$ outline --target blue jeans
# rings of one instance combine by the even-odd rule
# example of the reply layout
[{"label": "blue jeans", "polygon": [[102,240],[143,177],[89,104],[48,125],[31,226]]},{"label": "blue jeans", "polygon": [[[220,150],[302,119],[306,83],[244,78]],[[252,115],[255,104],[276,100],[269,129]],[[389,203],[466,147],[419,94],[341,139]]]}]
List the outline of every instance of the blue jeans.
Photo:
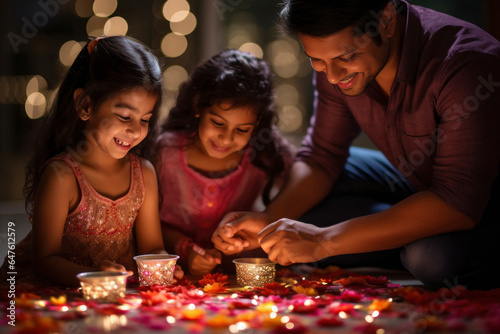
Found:
[{"label": "blue jeans", "polygon": [[[364,266],[372,266],[401,269],[404,267],[423,283],[431,287],[463,285],[473,289],[488,289],[500,286],[499,273],[500,240],[497,240],[500,234],[500,189],[498,181],[493,190],[491,199],[480,223],[472,230],[448,233],[419,239],[400,248],[375,252],[334,256],[317,262],[318,266],[337,265],[341,267]],[[343,172],[328,197],[298,220],[323,227],[329,226],[349,219],[382,211],[405,198],[415,193],[415,189],[410,185],[379,151],[353,147]]]}]

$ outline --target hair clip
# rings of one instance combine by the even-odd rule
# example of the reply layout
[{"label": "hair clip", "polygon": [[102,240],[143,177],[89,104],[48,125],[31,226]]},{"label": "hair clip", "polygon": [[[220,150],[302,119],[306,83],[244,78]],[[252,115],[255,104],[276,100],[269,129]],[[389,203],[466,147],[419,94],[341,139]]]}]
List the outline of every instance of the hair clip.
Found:
[{"label": "hair clip", "polygon": [[100,39],[102,39],[102,37],[98,37],[94,39],[88,43],[87,47],[89,55],[91,54],[95,46]]}]

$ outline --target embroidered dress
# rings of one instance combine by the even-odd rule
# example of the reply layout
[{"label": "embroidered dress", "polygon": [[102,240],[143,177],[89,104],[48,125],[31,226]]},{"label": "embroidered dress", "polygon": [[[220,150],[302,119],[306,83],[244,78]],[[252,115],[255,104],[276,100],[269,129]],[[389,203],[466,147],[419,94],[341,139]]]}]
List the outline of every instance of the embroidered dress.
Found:
[{"label": "embroidered dress", "polygon": [[[130,153],[131,165],[131,178],[129,190],[123,197],[113,200],[101,195],[94,189],[80,169],[79,164],[69,153],[64,153],[50,160],[62,161],[70,166],[78,182],[81,193],[81,199],[77,208],[68,215],[63,232],[60,256],[76,264],[96,268],[104,260],[110,260],[122,264],[129,270],[136,269],[133,257],[135,253],[135,241],[133,237],[133,227],[139,209],[144,201],[145,193],[145,185],[140,158]],[[16,247],[16,281],[38,282],[32,272],[31,249],[31,231]],[[0,271],[0,277],[13,270],[7,270],[7,257]]]},{"label": "embroidered dress", "polygon": [[[201,173],[188,166],[185,149],[188,139],[182,134],[174,132],[162,134],[158,139],[158,147],[156,169],[160,186],[161,198],[160,216],[162,223],[180,231],[199,245],[205,248],[213,247],[211,240],[212,235],[224,215],[233,211],[255,211],[267,180],[264,172],[251,163],[254,152],[251,148],[246,151],[240,163],[234,170],[228,171],[223,175],[215,175],[221,173]],[[277,137],[282,143],[286,171],[290,165],[292,159],[293,149],[283,138]]]}]

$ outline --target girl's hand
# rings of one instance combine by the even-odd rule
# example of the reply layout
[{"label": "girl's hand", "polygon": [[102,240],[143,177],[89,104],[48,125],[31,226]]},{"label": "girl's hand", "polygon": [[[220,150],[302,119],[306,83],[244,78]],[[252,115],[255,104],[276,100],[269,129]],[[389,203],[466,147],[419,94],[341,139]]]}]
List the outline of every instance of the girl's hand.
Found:
[{"label": "girl's hand", "polygon": [[104,271],[124,272],[128,272],[129,274],[133,275],[133,273],[132,271],[128,271],[124,266],[113,261],[107,260],[103,260],[99,266],[99,270]]},{"label": "girl's hand", "polygon": [[197,276],[201,276],[205,275],[213,270],[215,266],[221,263],[222,253],[214,248],[212,249],[204,250],[204,254],[198,250],[194,249],[195,246],[188,249],[188,258],[189,272],[193,275]]},{"label": "girl's hand", "polygon": [[177,265],[175,266],[174,275],[174,282],[177,282],[177,279],[182,279],[184,276],[184,272],[179,265]]},{"label": "girl's hand", "polygon": [[262,249],[267,253],[270,260],[286,266],[295,263],[305,263],[314,262],[329,256],[330,255],[327,249],[327,242],[323,236],[325,229],[309,224],[289,219],[283,218],[271,224],[262,230],[258,235]]},{"label": "girl's hand", "polygon": [[228,255],[239,253],[245,250],[250,250],[260,247],[257,236],[257,235],[261,230],[269,224],[269,219],[268,215],[264,213],[248,212],[233,212],[227,214],[222,220],[212,237],[212,241],[217,249]]}]

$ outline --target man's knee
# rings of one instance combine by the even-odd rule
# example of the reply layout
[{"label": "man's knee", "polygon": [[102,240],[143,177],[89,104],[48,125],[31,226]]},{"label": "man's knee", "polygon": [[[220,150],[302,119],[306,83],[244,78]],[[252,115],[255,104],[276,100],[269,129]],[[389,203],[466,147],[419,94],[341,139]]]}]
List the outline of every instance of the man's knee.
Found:
[{"label": "man's knee", "polygon": [[459,267],[453,257],[447,249],[443,247],[435,247],[425,240],[419,240],[404,247],[401,253],[401,261],[404,267],[425,285],[432,287],[454,286],[458,284],[457,280]]}]

